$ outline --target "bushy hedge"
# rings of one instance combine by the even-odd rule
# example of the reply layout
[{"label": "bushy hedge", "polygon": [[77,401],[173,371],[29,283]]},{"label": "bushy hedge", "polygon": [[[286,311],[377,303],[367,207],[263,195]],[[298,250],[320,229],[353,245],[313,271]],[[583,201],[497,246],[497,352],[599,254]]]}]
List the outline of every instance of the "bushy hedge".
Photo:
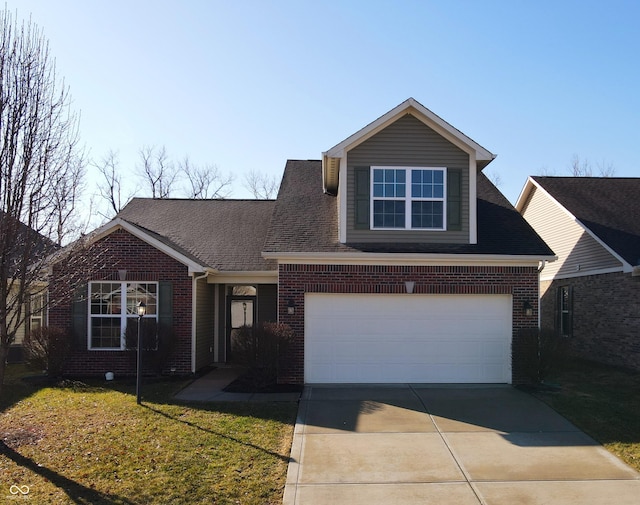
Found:
[{"label": "bushy hedge", "polygon": [[232,347],[233,362],[258,371],[264,382],[275,382],[277,378],[278,364],[281,355],[285,353],[294,337],[294,331],[287,325],[274,322],[263,322],[254,327],[242,326],[234,336]]},{"label": "bushy hedge", "polygon": [[523,353],[526,357],[526,366],[525,373],[531,382],[537,384],[541,383],[566,360],[568,343],[566,338],[561,336],[553,329],[526,328],[520,331],[518,342],[519,347],[518,352]]},{"label": "bushy hedge", "polygon": [[26,360],[29,365],[34,368],[45,370],[50,377],[58,377],[62,375],[64,362],[71,348],[71,340],[69,336],[66,332],[59,328],[51,326],[42,326],[27,333],[23,341],[23,348]]}]

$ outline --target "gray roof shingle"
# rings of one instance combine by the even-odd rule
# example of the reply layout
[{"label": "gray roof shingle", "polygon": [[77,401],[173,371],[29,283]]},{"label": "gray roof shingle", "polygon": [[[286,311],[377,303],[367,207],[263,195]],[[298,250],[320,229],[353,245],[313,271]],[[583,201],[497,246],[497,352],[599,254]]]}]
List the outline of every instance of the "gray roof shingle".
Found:
[{"label": "gray roof shingle", "polygon": [[461,254],[553,256],[553,252],[488,179],[481,173],[478,178],[478,243],[474,245],[417,243],[340,244],[338,234],[337,197],[323,193],[321,161],[288,160],[264,250],[269,253],[340,252]]},{"label": "gray roof shingle", "polygon": [[578,177],[548,177],[536,176],[531,178],[536,182],[593,233],[632,266],[640,264],[640,178]]},{"label": "gray roof shingle", "polygon": [[204,200],[135,198],[116,216],[146,231],[159,240],[192,259],[206,266],[223,271],[253,271],[276,270],[276,265],[274,261],[264,259],[261,254],[275,202],[271,200]]}]

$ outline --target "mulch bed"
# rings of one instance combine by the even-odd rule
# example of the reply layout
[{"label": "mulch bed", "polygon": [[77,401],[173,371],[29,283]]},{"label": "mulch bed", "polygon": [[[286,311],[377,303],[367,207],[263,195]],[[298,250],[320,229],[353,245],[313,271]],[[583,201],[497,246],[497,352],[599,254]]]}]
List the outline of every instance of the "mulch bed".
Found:
[{"label": "mulch bed", "polygon": [[225,392],[248,393],[274,393],[297,392],[301,392],[304,387],[300,385],[284,384],[277,384],[275,378],[269,377],[265,374],[264,370],[252,368],[224,388]]}]

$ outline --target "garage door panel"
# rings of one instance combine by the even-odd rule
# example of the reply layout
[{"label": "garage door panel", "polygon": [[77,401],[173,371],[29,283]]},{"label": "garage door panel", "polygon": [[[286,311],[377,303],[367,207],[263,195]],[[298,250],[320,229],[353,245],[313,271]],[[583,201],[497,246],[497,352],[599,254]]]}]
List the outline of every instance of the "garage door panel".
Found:
[{"label": "garage door panel", "polygon": [[305,301],[305,381],[311,383],[330,382],[510,382],[511,300],[511,296],[441,295],[369,295],[307,294]]}]

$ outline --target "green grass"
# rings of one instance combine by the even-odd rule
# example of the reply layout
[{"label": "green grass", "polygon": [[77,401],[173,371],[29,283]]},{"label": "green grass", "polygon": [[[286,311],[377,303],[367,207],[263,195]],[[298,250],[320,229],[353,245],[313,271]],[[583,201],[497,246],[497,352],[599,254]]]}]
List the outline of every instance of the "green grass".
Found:
[{"label": "green grass", "polygon": [[640,373],[634,373],[614,368],[587,362],[570,362],[564,366],[562,370],[549,378],[549,382],[558,384],[561,388],[558,392],[540,392],[536,395],[631,466],[640,471]]},{"label": "green grass", "polygon": [[8,376],[5,393],[0,401],[0,501],[9,499],[11,485],[29,486],[29,497],[33,503],[52,504],[76,503],[131,504],[281,504],[297,403],[246,404],[242,403],[196,404],[173,401],[171,397],[185,383],[172,381],[144,384],[144,406],[136,406],[133,383],[93,384],[66,382],[61,386],[37,388],[20,380],[21,371],[14,367]]}]

